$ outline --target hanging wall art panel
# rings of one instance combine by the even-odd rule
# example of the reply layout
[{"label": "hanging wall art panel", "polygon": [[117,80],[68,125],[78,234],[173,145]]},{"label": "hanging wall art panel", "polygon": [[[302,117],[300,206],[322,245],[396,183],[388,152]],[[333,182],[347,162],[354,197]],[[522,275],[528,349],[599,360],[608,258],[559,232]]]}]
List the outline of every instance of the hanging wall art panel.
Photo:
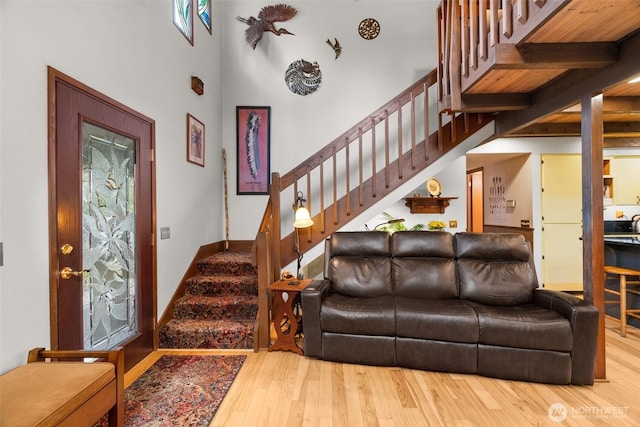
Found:
[{"label": "hanging wall art panel", "polygon": [[237,194],[268,194],[270,179],[270,107],[266,106],[257,107],[245,106],[236,106],[237,132]]}]

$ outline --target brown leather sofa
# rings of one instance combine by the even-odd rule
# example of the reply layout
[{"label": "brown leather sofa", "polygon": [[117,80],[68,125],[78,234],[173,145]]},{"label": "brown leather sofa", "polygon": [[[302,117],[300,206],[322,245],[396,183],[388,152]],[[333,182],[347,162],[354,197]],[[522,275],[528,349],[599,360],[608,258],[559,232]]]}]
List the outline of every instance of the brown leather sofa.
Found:
[{"label": "brown leather sofa", "polygon": [[425,370],[475,374],[497,378],[557,384],[593,385],[599,311],[595,307],[569,294],[539,288],[528,245],[520,234],[486,233],[462,233],[403,231],[390,235],[384,232],[336,232],[326,240],[324,279],[312,282],[301,294],[303,315],[305,355],[326,360],[367,365],[396,366]]}]

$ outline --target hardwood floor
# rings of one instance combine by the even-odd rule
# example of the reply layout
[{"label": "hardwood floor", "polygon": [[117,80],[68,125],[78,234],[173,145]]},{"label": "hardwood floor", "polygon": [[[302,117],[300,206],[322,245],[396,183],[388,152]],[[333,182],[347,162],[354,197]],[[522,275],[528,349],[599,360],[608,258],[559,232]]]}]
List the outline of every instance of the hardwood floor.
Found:
[{"label": "hardwood floor", "polygon": [[[559,426],[639,426],[640,420],[640,330],[630,327],[626,338],[619,337],[617,320],[607,318],[607,381],[599,381],[593,386],[559,386],[500,380],[477,376],[429,372],[398,368],[362,366],[328,362],[305,358],[289,352],[246,352],[248,357],[213,420],[210,426],[364,426]],[[146,368],[141,367],[137,373],[129,372],[127,385]],[[242,352],[204,351],[196,353],[213,354],[238,354]],[[161,351],[151,356],[156,359],[167,352]],[[551,418],[565,416],[561,423]],[[170,351],[176,353],[194,351]]]}]

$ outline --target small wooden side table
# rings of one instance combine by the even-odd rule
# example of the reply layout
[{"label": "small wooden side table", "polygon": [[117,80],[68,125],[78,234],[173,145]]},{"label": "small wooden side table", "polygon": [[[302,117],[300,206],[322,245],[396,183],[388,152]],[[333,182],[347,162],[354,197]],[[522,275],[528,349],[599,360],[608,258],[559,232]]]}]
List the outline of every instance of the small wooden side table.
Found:
[{"label": "small wooden side table", "polygon": [[[273,292],[275,299],[275,303],[273,309],[273,322],[277,337],[276,341],[268,348],[268,351],[274,351],[278,350],[294,352],[303,356],[303,350],[295,343],[295,335],[298,328],[298,323],[295,315],[293,311],[293,303],[299,293],[314,280],[310,279],[305,279],[299,280],[295,279],[293,280],[280,280],[273,283],[267,287]],[[286,317],[289,322],[289,329],[285,331],[281,328],[282,322]],[[282,297],[285,292],[288,296],[287,301]]]}]

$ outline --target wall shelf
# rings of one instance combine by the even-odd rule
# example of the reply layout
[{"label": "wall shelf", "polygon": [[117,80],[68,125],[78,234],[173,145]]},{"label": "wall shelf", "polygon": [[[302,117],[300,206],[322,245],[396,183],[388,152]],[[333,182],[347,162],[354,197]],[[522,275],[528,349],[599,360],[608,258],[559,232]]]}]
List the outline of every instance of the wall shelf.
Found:
[{"label": "wall shelf", "polygon": [[445,213],[445,209],[450,205],[450,201],[459,198],[457,197],[409,197],[405,198],[406,202],[405,205],[409,208],[411,213]]}]

